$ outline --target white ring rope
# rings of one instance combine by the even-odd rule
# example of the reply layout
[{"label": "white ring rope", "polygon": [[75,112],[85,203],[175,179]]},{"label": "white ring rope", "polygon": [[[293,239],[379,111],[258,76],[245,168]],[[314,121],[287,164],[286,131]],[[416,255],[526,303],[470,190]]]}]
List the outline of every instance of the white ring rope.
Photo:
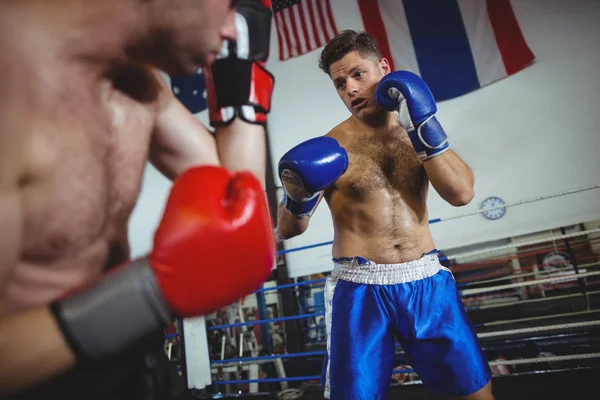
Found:
[{"label": "white ring rope", "polygon": [[[478,267],[483,268],[493,266],[497,266],[499,262],[517,261],[521,261],[525,258],[529,258],[541,254],[547,254],[553,252],[558,252],[557,245],[555,238],[551,238],[546,244],[526,249],[521,252],[516,252],[512,251],[495,257],[485,258],[467,261],[457,265],[462,266],[472,266],[467,270],[469,271]],[[578,239],[571,242],[572,248],[588,245],[600,244],[600,235],[592,235],[588,238]],[[536,265],[540,268],[553,267],[552,263],[544,262]],[[446,256],[447,259],[460,258],[461,253],[457,253],[453,256],[450,248],[450,255]],[[596,256],[583,257],[586,261],[591,258],[599,258]],[[532,265],[520,267],[525,270],[534,266]],[[463,253],[469,257],[470,253]]]},{"label": "white ring rope", "polygon": [[446,221],[465,217],[499,209],[507,208],[525,204],[553,198],[567,195],[581,192],[590,190],[600,188],[600,183],[595,185],[587,186],[582,188],[569,190],[549,195],[533,197],[528,199],[524,199],[519,201],[503,204],[505,205],[500,206],[485,208],[474,211],[456,215],[449,217],[444,218],[440,218],[441,221]]},{"label": "white ring rope", "polygon": [[[516,301],[511,301],[503,303],[495,304],[471,305],[467,305],[467,309],[476,309],[478,310],[494,308],[505,307],[518,305],[526,303],[552,301],[569,298],[576,297],[582,297],[585,295],[582,293],[574,294],[555,296],[547,297],[543,298],[531,299]],[[592,292],[586,292],[585,296],[587,297],[595,295],[600,294],[600,291],[594,291]]]},{"label": "white ring rope", "polygon": [[497,360],[489,362],[489,366],[504,365],[513,365],[522,364],[537,363],[552,362],[572,360],[578,360],[600,358],[600,353],[584,353],[582,354],[576,354],[560,356],[554,356],[531,358],[526,359],[504,360]]},{"label": "white ring rope", "polygon": [[464,258],[468,258],[495,252],[505,250],[521,247],[526,247],[549,242],[593,234],[600,233],[600,228],[583,231],[575,232],[567,234],[540,239],[527,242],[517,243],[511,243],[503,246],[499,246],[492,248],[450,255],[448,255],[448,259]]},{"label": "white ring rope", "polygon": [[[502,277],[485,280],[478,281],[474,281],[459,283],[459,285],[463,284],[472,285],[476,285],[508,280],[515,279],[519,279],[530,276],[541,275],[551,275],[556,273],[560,273],[566,271],[573,271],[573,267],[563,267],[563,268],[551,270],[541,270],[537,272],[519,273],[515,273]],[[596,262],[592,263],[582,264],[576,266],[580,269],[592,268],[593,267],[600,266],[600,262]]]},{"label": "white ring rope", "polygon": [[500,331],[489,332],[479,333],[476,335],[480,338],[484,338],[497,336],[518,334],[525,333],[531,333],[549,331],[561,329],[576,328],[593,326],[600,325],[600,319],[595,321],[591,321],[568,323],[564,324],[550,325],[535,327],[516,329]]},{"label": "white ring rope", "polygon": [[600,310],[596,309],[594,310],[589,310],[577,312],[565,313],[549,315],[544,315],[533,317],[529,317],[510,320],[501,320],[482,323],[484,327],[494,326],[531,321],[556,318],[567,317],[579,315],[584,315],[596,313],[600,313]]},{"label": "white ring rope", "polygon": [[[576,328],[600,325],[600,320],[590,321],[551,325],[518,329],[480,333],[476,334],[480,338],[527,333],[531,333],[549,331],[568,328]],[[542,362],[561,361],[573,359],[587,359],[600,357],[600,353],[588,353],[584,354],[544,357],[527,359],[513,360],[498,360],[490,362],[490,365],[499,365],[522,364],[538,362]],[[260,364],[273,362],[272,358],[263,360],[239,361],[219,365],[219,367],[235,366],[245,364]],[[398,355],[404,355],[404,350],[396,353]],[[218,368],[213,366],[213,371]]]},{"label": "white ring rope", "polygon": [[587,277],[600,275],[600,271],[593,272],[590,272],[577,274],[575,273],[557,277],[541,279],[496,286],[481,288],[466,289],[461,291],[461,296],[467,296],[481,293],[498,291],[520,287],[538,285],[553,282],[564,282],[576,280]]}]

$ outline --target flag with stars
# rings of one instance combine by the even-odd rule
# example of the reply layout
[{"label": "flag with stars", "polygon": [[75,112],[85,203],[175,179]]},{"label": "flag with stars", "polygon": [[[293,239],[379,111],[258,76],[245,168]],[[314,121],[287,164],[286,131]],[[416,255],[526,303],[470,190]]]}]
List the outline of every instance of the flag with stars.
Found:
[{"label": "flag with stars", "polygon": [[196,74],[186,77],[171,77],[171,87],[175,96],[193,115],[203,111],[208,108],[207,99],[207,95],[204,75],[200,68]]}]

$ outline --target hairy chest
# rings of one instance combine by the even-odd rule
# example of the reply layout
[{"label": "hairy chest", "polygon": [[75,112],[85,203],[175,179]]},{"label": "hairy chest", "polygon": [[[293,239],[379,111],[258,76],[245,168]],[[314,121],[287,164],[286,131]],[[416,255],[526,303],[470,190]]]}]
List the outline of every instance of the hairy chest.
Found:
[{"label": "hairy chest", "polygon": [[389,135],[381,137],[376,135],[367,137],[357,137],[350,141],[344,146],[348,152],[349,158],[349,166],[347,171],[335,187],[343,192],[348,197],[359,201],[366,198],[370,193],[384,189],[391,194],[399,194],[416,198],[421,198],[424,194],[427,182],[425,171],[408,139],[398,134]]},{"label": "hairy chest", "polygon": [[150,135],[154,119],[152,107],[142,103],[113,87],[112,82],[103,82],[92,87],[79,86],[77,81],[66,79],[60,84],[51,84],[42,89],[39,85],[28,117],[33,119],[27,149],[27,175],[21,185],[25,219],[24,224],[24,258],[33,261],[52,261],[80,252],[102,237],[122,228],[126,223],[138,196],[149,145]]}]

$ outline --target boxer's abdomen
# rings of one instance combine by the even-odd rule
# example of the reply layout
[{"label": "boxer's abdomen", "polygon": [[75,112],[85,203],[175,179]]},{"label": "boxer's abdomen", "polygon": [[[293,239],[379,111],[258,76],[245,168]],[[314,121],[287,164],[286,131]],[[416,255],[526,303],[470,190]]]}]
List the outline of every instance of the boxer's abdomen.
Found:
[{"label": "boxer's abdomen", "polygon": [[73,288],[82,285],[95,279],[102,273],[104,260],[107,258],[108,248],[106,240],[100,240],[88,246],[78,254],[56,260],[52,262],[44,262],[22,261],[17,265],[5,290],[2,300],[2,311],[4,315],[14,313],[38,306],[47,304]]},{"label": "boxer's abdomen", "polygon": [[427,222],[423,223],[416,215],[413,208],[401,201],[392,202],[391,195],[386,190],[372,192],[375,197],[369,201],[362,203],[348,201],[346,205],[333,211],[333,218],[335,229],[335,234],[332,257],[351,257],[358,256],[369,259],[381,264],[390,264],[403,262],[420,258],[422,254],[433,249],[434,245]]},{"label": "boxer's abdomen", "polygon": [[428,182],[424,169],[406,135],[398,128],[389,132],[359,132],[343,137],[341,145],[347,149],[349,156],[349,169],[326,195],[331,211],[335,228],[333,251],[333,257],[350,257],[359,256],[373,260],[378,263],[398,263],[420,258],[423,253],[433,249],[433,242],[428,226],[428,218],[426,205]]}]

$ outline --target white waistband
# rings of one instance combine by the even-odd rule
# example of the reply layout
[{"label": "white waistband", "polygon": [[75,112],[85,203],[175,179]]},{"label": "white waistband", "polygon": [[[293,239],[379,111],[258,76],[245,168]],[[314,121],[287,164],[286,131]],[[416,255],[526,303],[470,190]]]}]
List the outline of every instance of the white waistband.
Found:
[{"label": "white waistband", "polygon": [[356,260],[340,260],[334,262],[334,269],[331,274],[332,278],[358,283],[386,285],[405,283],[423,279],[433,276],[441,270],[450,271],[441,265],[436,254],[431,254],[422,256],[420,259],[397,264],[379,264],[369,261],[360,265]]}]

